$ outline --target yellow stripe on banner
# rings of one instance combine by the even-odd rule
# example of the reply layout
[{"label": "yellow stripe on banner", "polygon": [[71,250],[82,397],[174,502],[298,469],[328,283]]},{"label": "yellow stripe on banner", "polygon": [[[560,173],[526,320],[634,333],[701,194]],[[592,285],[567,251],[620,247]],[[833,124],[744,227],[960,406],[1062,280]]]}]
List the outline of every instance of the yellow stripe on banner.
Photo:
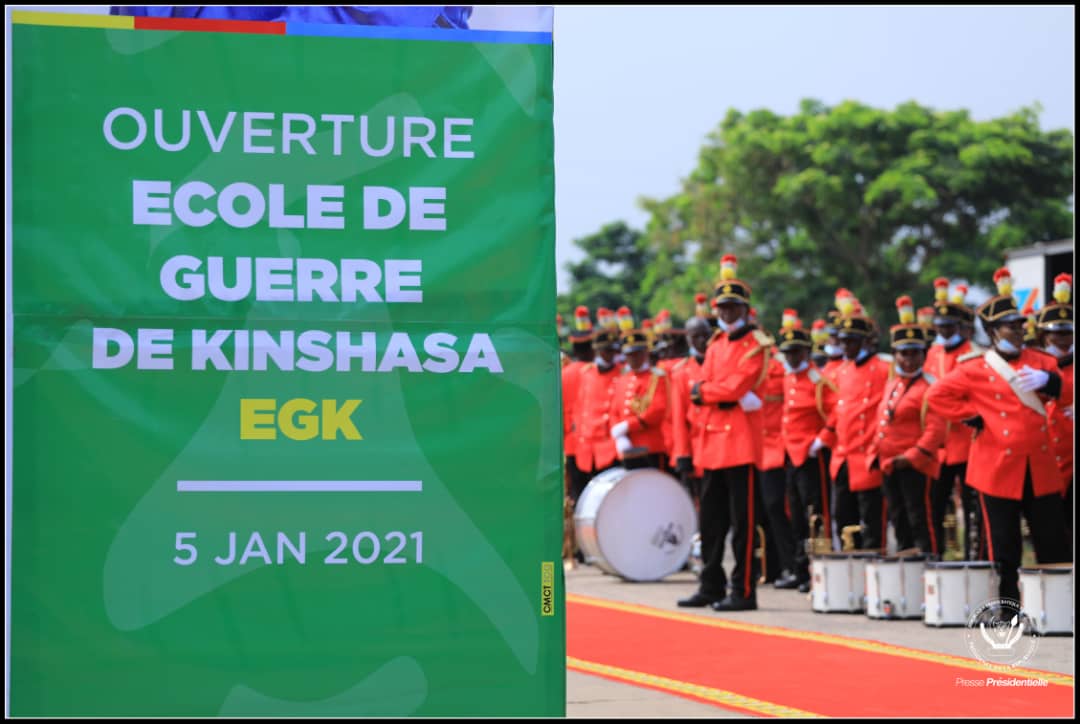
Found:
[{"label": "yellow stripe on banner", "polygon": [[134,30],[134,16],[121,16],[43,12],[13,10],[12,15],[12,24],[19,24],[114,29]]},{"label": "yellow stripe on banner", "polygon": [[778,717],[821,718],[822,715],[745,696],[736,693],[649,674],[582,660],[567,656],[567,667],[582,672],[612,677],[632,684],[647,685],[680,694],[684,694],[718,704],[742,709],[765,715]]},{"label": "yellow stripe on banner", "polygon": [[599,599],[568,593],[565,598],[567,603],[576,603],[677,621],[685,622],[737,631],[838,645],[858,650],[936,663],[983,672],[991,672],[1023,678],[1044,680],[1052,684],[1074,687],[1074,678],[1070,675],[1024,668],[995,666],[972,659],[891,645],[879,642],[815,632],[801,631],[758,624],[743,623],[661,610],[643,606]]}]

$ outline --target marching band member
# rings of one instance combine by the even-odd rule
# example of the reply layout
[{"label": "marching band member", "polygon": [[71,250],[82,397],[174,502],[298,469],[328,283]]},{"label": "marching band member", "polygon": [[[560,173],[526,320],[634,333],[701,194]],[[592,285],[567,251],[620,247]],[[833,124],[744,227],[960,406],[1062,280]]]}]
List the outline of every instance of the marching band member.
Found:
[{"label": "marching band member", "polygon": [[1022,552],[1020,514],[1027,519],[1039,563],[1070,562],[1072,554],[1065,539],[1061,478],[1052,449],[1045,402],[1060,395],[1063,386],[1055,357],[1040,351],[1022,348],[1024,319],[1011,295],[1011,278],[1003,267],[995,275],[999,293],[982,304],[977,312],[994,345],[990,351],[973,353],[961,359],[955,369],[932,386],[927,398],[931,410],[956,423],[964,422],[976,430],[971,446],[967,475],[968,483],[979,491],[980,505],[988,538],[988,552],[1000,578],[999,596],[1019,601],[1018,573]]},{"label": "marching band member", "polygon": [[869,350],[866,343],[875,330],[872,321],[865,316],[853,315],[842,318],[838,338],[844,350],[845,361],[839,369],[835,380],[838,390],[837,405],[823,434],[822,443],[833,448],[830,471],[833,481],[833,518],[838,531],[850,525],[862,523],[862,537],[855,547],[867,549],[882,549],[885,543],[884,499],[881,494],[881,471],[869,469],[869,447],[875,435],[876,412],[886,383],[891,375],[891,364]]},{"label": "marching band member", "polygon": [[880,468],[883,474],[882,489],[887,499],[889,515],[897,535],[898,548],[905,550],[914,546],[924,553],[937,556],[942,552],[942,543],[932,525],[931,484],[940,471],[938,452],[945,439],[945,420],[927,409],[926,394],[934,380],[923,368],[926,355],[926,329],[915,323],[914,307],[910,297],[902,296],[897,301],[900,323],[890,328],[896,375],[887,382],[877,414],[879,428],[870,448],[870,468]]},{"label": "marching band member", "polygon": [[821,516],[826,536],[831,537],[831,519],[829,511],[829,479],[821,445],[818,439],[835,404],[835,384],[808,362],[812,340],[802,328],[781,331],[779,349],[783,357],[785,369],[781,434],[785,452],[787,487],[794,538],[794,572],[798,590],[804,593],[810,590],[810,580],[807,544],[813,533],[809,528],[810,516]]},{"label": "marching band member", "polygon": [[[585,365],[580,374],[578,397],[574,409],[574,449],[577,468],[584,474],[586,481],[615,464],[616,454],[614,442],[610,435],[609,408],[613,393],[613,385],[618,373],[615,359],[620,347],[618,332],[607,326],[599,329],[594,333],[593,346],[596,355],[594,361]],[[598,320],[602,317],[598,311]]]},{"label": "marching band member", "polygon": [[669,395],[667,374],[661,369],[650,365],[650,345],[644,331],[640,329],[626,329],[622,335],[622,352],[626,357],[626,364],[615,379],[608,409],[609,433],[615,444],[617,455],[626,468],[651,467],[660,468],[665,449],[661,426],[667,413]]},{"label": "marching band member", "polygon": [[1066,528],[1070,546],[1072,539],[1073,502],[1073,412],[1074,398],[1073,343],[1073,312],[1071,304],[1071,274],[1064,273],[1056,276],[1053,294],[1056,303],[1045,306],[1038,315],[1038,328],[1043,348],[1057,359],[1059,372],[1063,383],[1061,396],[1047,407],[1051,420],[1052,443],[1056,462],[1062,475],[1065,505]]},{"label": "marching band member", "polygon": [[[735,276],[736,258],[732,255],[724,255],[715,294],[719,328],[706,351],[705,379],[691,387],[691,403],[706,409],[701,441],[694,464],[706,470],[701,503],[701,537],[705,563],[698,592],[678,602],[680,606],[711,606],[715,611],[756,610],[756,560],[753,555],[755,532],[754,520],[755,468],[760,456],[762,427],[760,417],[761,400],[752,391],[765,377],[771,339],[747,323],[751,288]],[[724,579],[717,571],[724,563],[716,553],[723,542],[717,539],[717,522],[724,519],[726,506],[729,511],[735,564],[728,582],[731,589],[725,597],[722,587]]]},{"label": "marching band member", "polygon": [[[965,523],[964,548],[964,560],[986,560],[985,542],[981,534],[982,524],[977,492],[967,484],[966,473],[972,435],[972,429],[961,424],[947,421],[945,443],[939,454],[941,470],[931,489],[932,519],[934,534],[941,550],[944,551],[944,520],[948,501],[959,485]],[[963,332],[974,324],[974,312],[964,304],[967,287],[958,284],[949,298],[949,280],[939,276],[934,282],[935,298],[932,323],[935,334],[933,343],[926,354],[925,370],[939,381],[955,368],[957,360],[977,349]]]},{"label": "marching band member", "polygon": [[572,503],[576,502],[588,481],[588,477],[578,468],[574,452],[575,436],[573,426],[582,370],[593,360],[594,354],[592,346],[593,329],[588,310],[585,306],[578,306],[575,311],[573,328],[568,331],[567,336],[571,344],[571,361],[562,368],[561,377],[563,410],[564,450],[568,478],[567,485],[567,494]]}]

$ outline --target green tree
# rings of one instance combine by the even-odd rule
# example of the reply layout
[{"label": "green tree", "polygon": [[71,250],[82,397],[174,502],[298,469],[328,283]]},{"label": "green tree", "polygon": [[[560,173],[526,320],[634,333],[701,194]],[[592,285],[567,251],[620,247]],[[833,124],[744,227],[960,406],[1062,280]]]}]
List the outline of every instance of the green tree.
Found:
[{"label": "green tree", "polygon": [[558,298],[559,311],[568,322],[573,319],[573,311],[579,305],[587,305],[594,320],[598,307],[606,307],[614,311],[622,305],[629,306],[638,324],[648,315],[647,304],[651,289],[656,285],[646,278],[661,271],[670,276],[682,274],[682,268],[671,260],[670,255],[661,255],[651,248],[643,232],[630,228],[623,220],[606,225],[594,234],[575,240],[574,244],[585,252],[584,260],[565,264],[571,276],[571,292]]},{"label": "green tree", "polygon": [[1069,130],[1041,131],[1037,108],[1025,108],[1002,118],[976,122],[964,110],[940,112],[909,101],[888,112],[849,100],[834,107],[804,99],[797,114],[785,117],[764,109],[745,113],[731,109],[700,151],[698,164],[673,198],[640,200],[650,217],[643,241],[660,258],[694,260],[682,274],[644,273],[650,282],[648,303],[665,302],[684,316],[692,307],[693,291],[710,291],[724,252],[738,255],[740,277],[752,285],[755,305],[766,328],[776,328],[783,307],[795,307],[806,321],[829,310],[836,287],[849,287],[885,328],[895,321],[894,298],[908,292],[920,306],[931,302],[934,277],[962,278],[985,287],[1009,248],[1072,236],[1073,138]]}]

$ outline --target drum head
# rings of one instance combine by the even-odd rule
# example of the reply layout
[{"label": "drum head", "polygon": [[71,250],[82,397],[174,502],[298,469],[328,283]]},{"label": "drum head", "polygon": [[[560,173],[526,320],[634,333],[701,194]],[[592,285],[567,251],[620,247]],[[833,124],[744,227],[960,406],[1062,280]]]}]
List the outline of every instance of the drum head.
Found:
[{"label": "drum head", "polygon": [[991,568],[992,563],[988,561],[927,561],[926,568],[935,570],[942,569],[946,570],[955,569],[984,569]]},{"label": "drum head", "polygon": [[[692,539],[697,530],[697,515],[690,497],[681,484],[673,477],[654,468],[642,468],[628,471],[622,470],[619,479],[603,496],[595,515],[596,545],[607,564],[621,576],[634,581],[658,580],[681,569],[689,556]],[[608,483],[599,476],[588,485]]]}]

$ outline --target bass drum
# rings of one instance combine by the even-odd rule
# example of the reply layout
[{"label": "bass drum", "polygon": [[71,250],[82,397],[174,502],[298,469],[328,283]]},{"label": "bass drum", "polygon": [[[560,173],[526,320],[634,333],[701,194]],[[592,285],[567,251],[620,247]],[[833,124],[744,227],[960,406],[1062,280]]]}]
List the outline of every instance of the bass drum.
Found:
[{"label": "bass drum", "polygon": [[574,527],[577,542],[587,561],[595,564],[603,570],[631,581],[656,581],[682,569],[690,553],[692,539],[697,531],[697,513],[689,495],[677,479],[655,468],[625,469],[620,467],[607,470],[592,479],[579,497],[574,514]]}]

